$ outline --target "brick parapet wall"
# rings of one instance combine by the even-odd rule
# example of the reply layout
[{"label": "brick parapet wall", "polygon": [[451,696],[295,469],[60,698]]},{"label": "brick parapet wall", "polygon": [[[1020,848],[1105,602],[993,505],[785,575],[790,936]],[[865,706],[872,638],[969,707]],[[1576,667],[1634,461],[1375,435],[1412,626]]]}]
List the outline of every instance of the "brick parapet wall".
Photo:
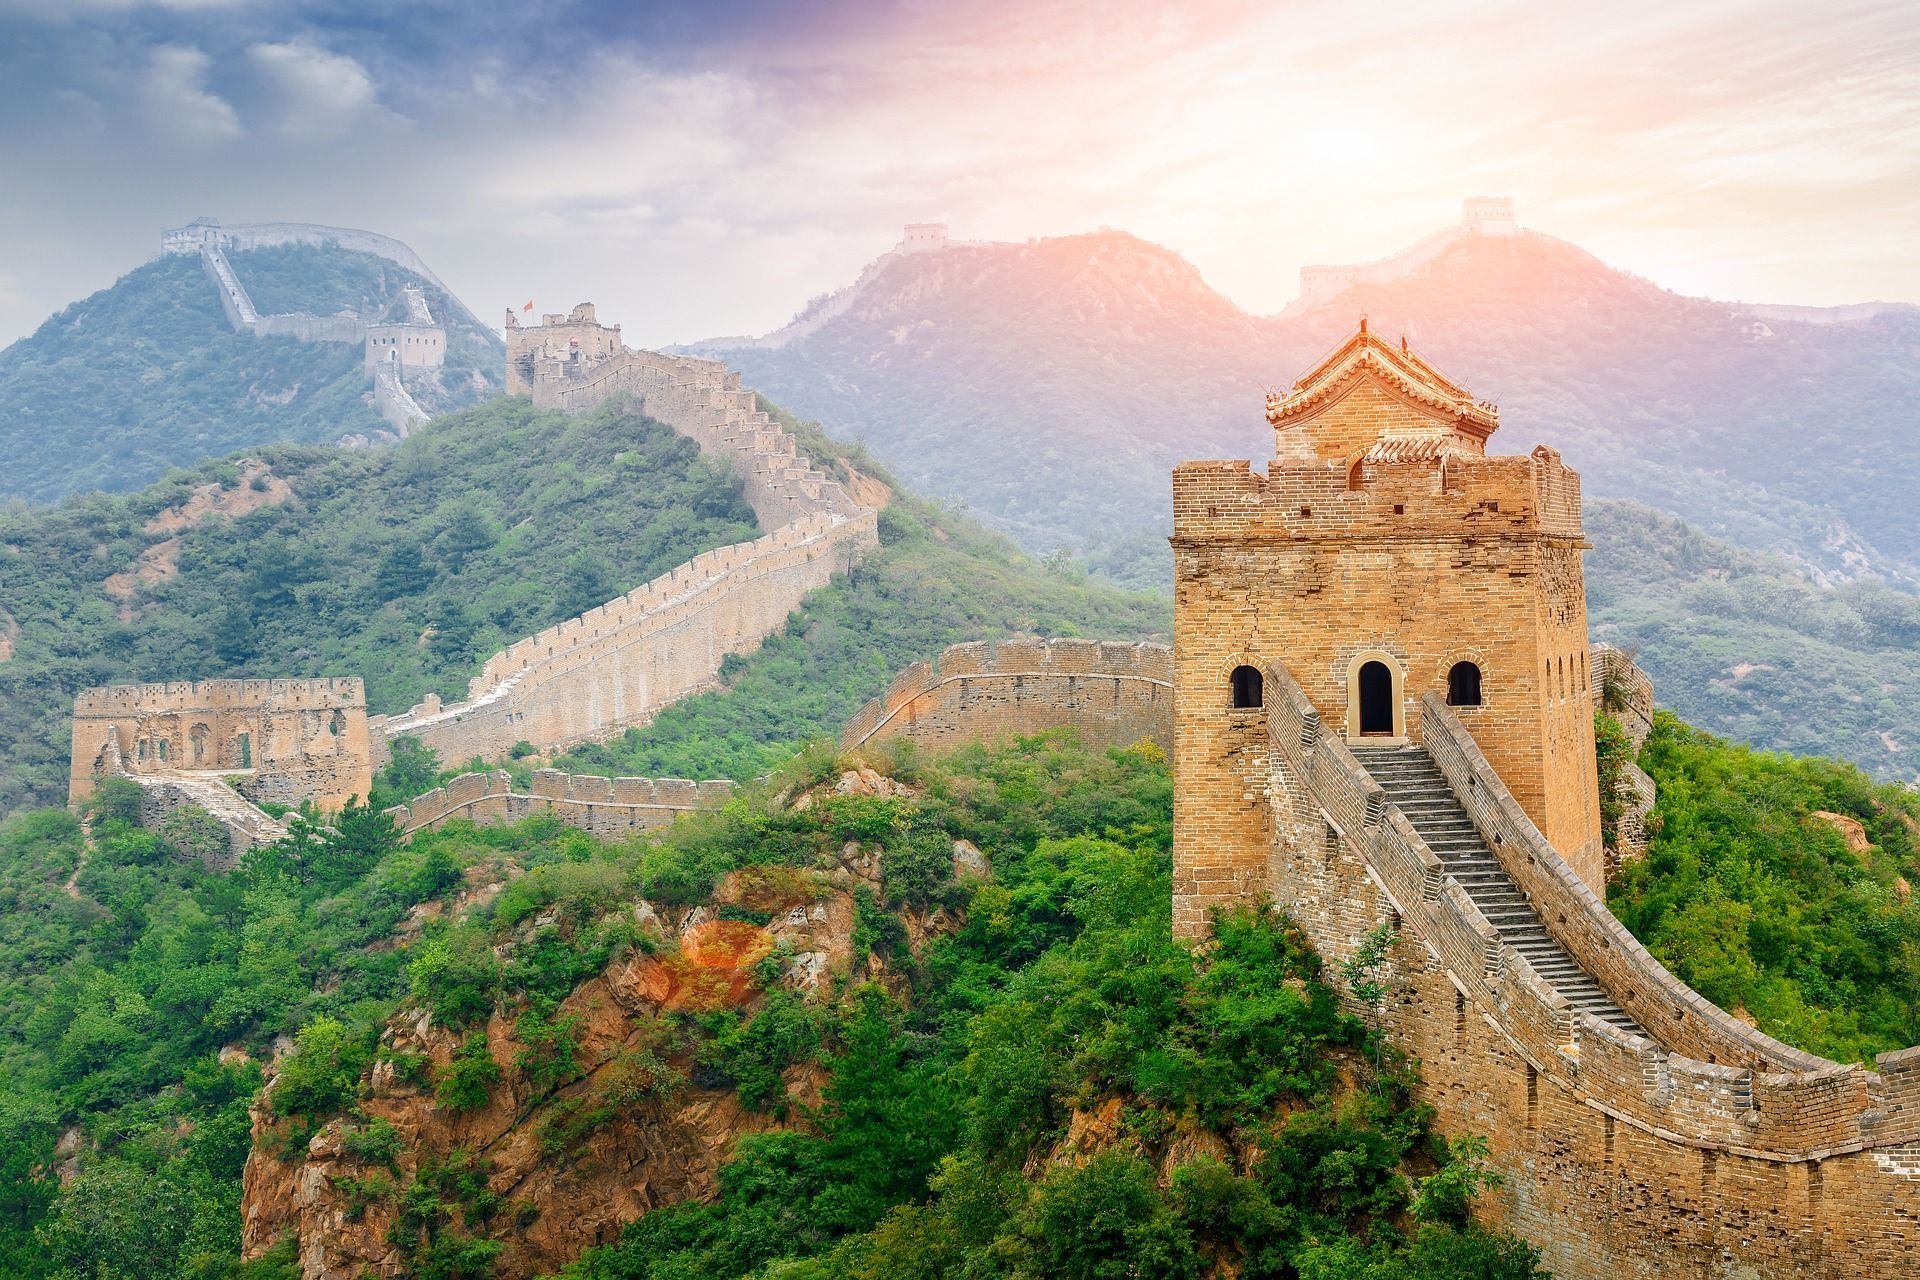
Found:
[{"label": "brick parapet wall", "polygon": [[407,834],[436,828],[459,817],[481,824],[519,820],[537,813],[550,813],[565,822],[602,837],[663,826],[682,814],[719,808],[731,797],[735,784],[725,780],[695,781],[676,779],[614,778],[537,770],[529,793],[513,792],[509,775],[503,771],[464,774],[402,806],[386,810]]},{"label": "brick parapet wall", "polygon": [[1454,456],[1437,472],[1433,461],[1362,463],[1361,484],[1350,487],[1350,464],[1273,466],[1267,473],[1256,472],[1248,460],[1185,461],[1174,469],[1174,518],[1178,538],[1183,542],[1315,539],[1330,537],[1495,537],[1505,533],[1581,539],[1580,478],[1549,449],[1527,456]]},{"label": "brick parapet wall", "polygon": [[711,361],[624,349],[615,328],[600,327],[585,304],[570,317],[551,316],[537,329],[508,328],[510,380],[543,407],[580,413],[623,395],[736,470],[765,535],[753,541],[709,551],[614,600],[508,647],[486,660],[461,703],[444,706],[431,696],[400,716],[374,720],[378,755],[395,736],[413,736],[448,760],[498,757],[522,739],[542,749],[564,747],[644,723],[668,703],[713,685],[724,656],[753,649],[810,594],[877,542],[877,512],[854,501],[840,484],[803,461],[793,438],[774,423],[731,369]]},{"label": "brick parapet wall", "polygon": [[[1553,1273],[1575,1280],[1642,1280],[1735,1274],[1757,1277],[1904,1277],[1920,1241],[1920,1047],[1880,1056],[1878,1073],[1805,1055],[1738,1024],[1672,979],[1622,931],[1602,951],[1576,945],[1572,954],[1657,1033],[1685,1043],[1738,1042],[1750,1061],[1706,1062],[1574,1010],[1498,933],[1336,735],[1322,731],[1317,712],[1283,666],[1266,666],[1275,832],[1274,892],[1329,960],[1348,959],[1383,920],[1404,926],[1394,952],[1395,991],[1384,1007],[1389,1037],[1422,1060],[1421,1095],[1437,1107],[1442,1130],[1485,1134],[1507,1185],[1486,1200],[1485,1211],[1542,1244]],[[1448,779],[1480,821],[1476,793],[1499,785],[1483,761],[1463,772],[1459,757],[1473,741],[1441,707],[1429,722],[1429,750],[1454,756]],[[1645,958],[1635,981],[1660,988],[1666,1010],[1614,987],[1612,961],[1624,949]],[[1562,861],[1555,873],[1570,900],[1585,889]],[[1524,844],[1536,864],[1554,856],[1536,830]],[[1534,900],[1548,922],[1574,903]],[[1526,822],[1509,795],[1498,807],[1509,824]],[[1515,831],[1502,860],[1514,869]]]},{"label": "brick parapet wall", "polygon": [[934,747],[1071,726],[1090,747],[1127,746],[1147,738],[1172,752],[1172,651],[1165,645],[1068,639],[969,642],[948,647],[934,661],[914,663],[897,675],[886,692],[865,704],[847,724],[841,744],[849,750],[876,740],[903,737]]},{"label": "brick parapet wall", "polygon": [[1617,718],[1637,749],[1644,744],[1650,733],[1654,708],[1654,696],[1651,678],[1624,652],[1604,642],[1591,645],[1590,671],[1594,704]]},{"label": "brick parapet wall", "polygon": [[1460,988],[1498,1013],[1499,1028],[1537,1067],[1565,1074],[1570,1087],[1611,1113],[1683,1143],[1710,1145],[1761,1158],[1798,1160],[1920,1139],[1920,1049],[1881,1056],[1877,1073],[1823,1059],[1774,1040],[1726,1014],[1669,974],[1610,913],[1525,817],[1459,723],[1438,698],[1429,700],[1426,745],[1482,833],[1556,938],[1658,1042],[1631,1035],[1586,1014],[1578,1015],[1511,950],[1337,736],[1321,733],[1318,714],[1283,666],[1267,667],[1270,738],[1276,755],[1341,837],[1354,845],[1398,911],[1435,950]]},{"label": "brick parapet wall", "polygon": [[874,542],[874,512],[859,521],[821,516],[754,541],[704,554],[625,599],[553,629],[551,653],[544,633],[489,659],[469,701],[442,706],[431,699],[394,718],[375,717],[370,726],[381,745],[403,735],[416,738],[448,761],[498,757],[522,739],[546,750],[601,737],[647,720],[673,701],[713,685],[725,654],[749,651],[782,624],[804,597],[847,569],[857,553]]},{"label": "brick parapet wall", "polygon": [[309,679],[220,679],[109,685],[82,690],[75,697],[75,714],[113,716],[154,710],[189,711],[227,706],[276,704],[290,709],[351,709],[365,704],[364,681],[358,676]]}]

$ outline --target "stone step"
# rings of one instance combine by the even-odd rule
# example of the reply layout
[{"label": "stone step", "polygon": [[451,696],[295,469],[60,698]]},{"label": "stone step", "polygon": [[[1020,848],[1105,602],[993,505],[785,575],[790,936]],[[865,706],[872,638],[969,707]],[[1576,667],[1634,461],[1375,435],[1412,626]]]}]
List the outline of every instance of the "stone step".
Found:
[{"label": "stone step", "polygon": [[1490,849],[1430,756],[1418,747],[1354,748],[1355,758],[1367,768],[1405,818],[1496,931],[1503,944],[1514,951],[1576,1011],[1590,1012],[1610,1024],[1637,1035],[1645,1033],[1547,931],[1532,905]]}]

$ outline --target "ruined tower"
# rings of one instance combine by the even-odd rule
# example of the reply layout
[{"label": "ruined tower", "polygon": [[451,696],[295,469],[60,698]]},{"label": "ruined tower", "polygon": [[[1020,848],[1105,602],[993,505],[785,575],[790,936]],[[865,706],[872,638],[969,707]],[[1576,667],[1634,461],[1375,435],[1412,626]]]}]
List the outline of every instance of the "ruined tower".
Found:
[{"label": "ruined tower", "polygon": [[1584,594],[1579,477],[1544,445],[1523,456],[1487,456],[1498,414],[1400,343],[1386,343],[1362,321],[1359,330],[1266,408],[1277,442],[1265,476],[1243,461],[1189,462],[1175,469],[1175,927],[1186,937],[1202,932],[1211,905],[1268,896],[1274,835],[1262,670],[1271,661],[1289,669],[1327,728],[1355,746],[1421,741],[1421,695],[1444,697],[1521,806],[1588,886],[1604,891]]}]

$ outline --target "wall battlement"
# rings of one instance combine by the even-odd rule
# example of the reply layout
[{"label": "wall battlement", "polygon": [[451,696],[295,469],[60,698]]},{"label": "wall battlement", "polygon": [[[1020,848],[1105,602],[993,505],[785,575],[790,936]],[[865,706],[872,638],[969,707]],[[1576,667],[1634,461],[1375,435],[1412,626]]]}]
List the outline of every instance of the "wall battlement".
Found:
[{"label": "wall battlement", "polygon": [[947,647],[935,660],[916,663],[903,670],[883,694],[864,705],[846,725],[841,742],[848,749],[899,736],[935,749],[1064,726],[1076,728],[1083,742],[1095,748],[1124,747],[1149,739],[1168,752],[1172,746],[1172,651],[1164,645],[1069,639],[971,642]]},{"label": "wall battlement", "polygon": [[407,834],[434,829],[453,819],[465,819],[481,824],[518,821],[537,813],[547,813],[602,838],[659,827],[686,813],[718,808],[732,796],[733,784],[726,780],[696,782],[678,779],[612,778],[542,770],[535,772],[530,793],[513,792],[510,776],[503,771],[464,774],[404,805],[386,811]]},{"label": "wall battlement", "polygon": [[1320,714],[1284,665],[1269,661],[1264,670],[1276,897],[1331,961],[1349,958],[1383,920],[1401,926],[1392,964],[1398,989],[1388,1003],[1389,1035],[1424,1063],[1443,1126],[1464,1125],[1485,1133],[1508,1180],[1498,1212],[1546,1248],[1554,1274],[1577,1277],[1708,1276],[1734,1260],[1751,1276],[1900,1276],[1920,1238],[1920,1168],[1908,1158],[1920,1138],[1920,1047],[1878,1056],[1877,1071],[1828,1061],[1773,1040],[1719,1010],[1676,979],[1640,946],[1541,835],[1443,701],[1429,694],[1424,744],[1492,848],[1566,951],[1655,1039],[1629,1033],[1569,1003],[1494,926]]},{"label": "wall battlement", "polygon": [[431,695],[402,715],[373,720],[379,758],[393,737],[414,736],[445,759],[496,758],[523,739],[541,749],[569,746],[644,723],[669,703],[712,685],[725,655],[752,650],[804,599],[877,542],[877,512],[854,501],[841,484],[804,461],[794,440],[761,410],[734,372],[715,362],[626,349],[615,326],[601,326],[590,302],[525,328],[508,312],[508,388],[544,407],[580,413],[622,396],[736,469],[765,536],[702,554],[624,595],[521,641],[490,657],[469,684],[467,700],[448,705]]}]

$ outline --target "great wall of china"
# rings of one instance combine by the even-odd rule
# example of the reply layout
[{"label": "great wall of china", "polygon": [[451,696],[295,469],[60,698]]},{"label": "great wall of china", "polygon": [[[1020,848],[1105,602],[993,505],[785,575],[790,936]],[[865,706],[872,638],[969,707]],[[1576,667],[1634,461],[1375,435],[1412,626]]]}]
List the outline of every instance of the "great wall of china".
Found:
[{"label": "great wall of china", "polygon": [[[509,323],[509,387],[541,407],[581,413],[618,396],[684,434],[739,474],[746,499],[767,533],[755,540],[709,551],[619,598],[517,643],[485,660],[464,701],[444,705],[432,695],[401,715],[367,717],[360,679],[228,681],[125,686],[84,691],[76,700],[70,799],[83,802],[101,773],[131,775],[160,803],[198,802],[223,819],[237,852],[284,829],[237,795],[218,794],[233,777],[256,799],[287,803],[310,797],[332,808],[361,795],[399,737],[414,738],[449,762],[504,758],[519,741],[548,752],[643,724],[665,706],[715,683],[724,657],[756,648],[802,601],[877,542],[877,512],[800,456],[797,446],[724,366],[709,361],[629,351],[585,304],[534,328]],[[438,823],[458,812],[487,819],[548,808],[600,831],[653,825],[724,795],[728,784],[636,779],[559,781],[544,773],[532,795],[510,795],[500,775],[467,775],[396,814],[407,831]],[[325,707],[327,733],[300,717]]]},{"label": "great wall of china", "polygon": [[[1517,459],[1483,454],[1498,417],[1401,346],[1397,353],[1365,329],[1268,409],[1281,442],[1265,477],[1238,463],[1188,463],[1176,473],[1177,647],[1066,640],[955,646],[905,671],[845,727],[848,749],[907,739],[931,748],[1070,724],[1096,745],[1174,744],[1176,933],[1204,937],[1210,907],[1272,899],[1335,967],[1385,935],[1384,1001],[1350,1001],[1421,1067],[1416,1094],[1444,1133],[1481,1135],[1502,1184],[1482,1195],[1481,1213],[1537,1243],[1561,1280],[1896,1280],[1920,1258],[1920,1046],[1878,1056],[1876,1070],[1824,1060],[1767,1037],[1675,980],[1607,910],[1593,778],[1592,711],[1611,709],[1636,741],[1650,728],[1653,691],[1627,655],[1587,641],[1577,477],[1547,448]],[[491,658],[463,703],[366,721],[367,765],[393,735],[416,735],[451,752],[498,756],[519,738],[551,746],[614,730],[709,682],[728,643],[749,647],[806,594],[876,539],[876,514],[806,463],[721,365],[628,351],[583,308],[510,338],[510,384],[545,405],[579,411],[619,394],[737,463],[768,536],[718,553]],[[301,771],[354,735],[353,690],[253,681],[216,707],[211,683],[90,691],[76,720],[75,797],[98,771],[135,773],[150,790],[185,786],[177,760],[248,765],[256,778]],[[578,777],[542,770],[524,795],[500,772],[465,775],[393,812],[405,831],[544,813],[607,836],[646,828],[724,801],[729,784]],[[1644,811],[1652,786],[1634,770],[1619,785]]]},{"label": "great wall of china", "polygon": [[1057,639],[965,643],[947,647],[933,660],[914,663],[899,674],[884,693],[864,705],[845,726],[841,745],[849,750],[901,737],[933,751],[1011,734],[1028,735],[1063,726],[1074,727],[1083,742],[1094,748],[1126,747],[1147,739],[1169,753],[1172,747],[1172,651],[1165,645]]}]

